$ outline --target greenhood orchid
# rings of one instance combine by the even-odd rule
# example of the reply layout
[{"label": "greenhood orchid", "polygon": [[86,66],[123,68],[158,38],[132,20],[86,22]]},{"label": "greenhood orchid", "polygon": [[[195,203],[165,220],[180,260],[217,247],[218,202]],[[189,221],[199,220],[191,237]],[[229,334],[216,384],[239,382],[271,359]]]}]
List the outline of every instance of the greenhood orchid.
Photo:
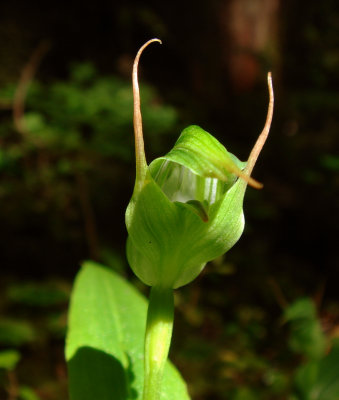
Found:
[{"label": "greenhood orchid", "polygon": [[161,41],[153,38],[142,46],[136,56],[133,68],[134,120],[136,160],[136,178],[133,195],[126,211],[126,224],[128,233],[127,248],[127,256],[130,266],[141,281],[151,287],[145,335],[144,376],[143,400],[159,400],[163,373],[169,350],[173,326],[174,305],[173,290],[193,281],[208,262],[225,253],[239,240],[244,228],[243,201],[247,183],[258,188],[263,186],[250,177],[254,165],[268,134],[273,114],[273,93],[271,75],[267,75],[270,98],[266,124],[253,149],[247,162],[241,162],[211,135],[198,126],[190,126],[183,131],[171,151],[164,156],[156,159],[148,166],[145,158],[138,80],[138,63],[143,50],[152,42]]},{"label": "greenhood orchid", "polygon": [[144,150],[137,71],[140,56],[145,47],[159,39],[152,39],[141,48],[136,57],[133,70],[134,116],[136,159],[136,181],[133,195],[126,212],[126,223],[128,232],[127,255],[130,266],[138,277],[147,285],[168,288],[177,288],[189,283],[196,278],[207,262],[212,260],[227,252],[239,239],[244,229],[243,200],[247,184],[259,188],[263,186],[250,177],[254,165],[268,134],[273,114],[273,93],[271,75],[267,75],[270,99],[266,124],[247,162],[241,162],[211,135],[198,126],[190,126],[183,131],[170,152],[147,165]]}]

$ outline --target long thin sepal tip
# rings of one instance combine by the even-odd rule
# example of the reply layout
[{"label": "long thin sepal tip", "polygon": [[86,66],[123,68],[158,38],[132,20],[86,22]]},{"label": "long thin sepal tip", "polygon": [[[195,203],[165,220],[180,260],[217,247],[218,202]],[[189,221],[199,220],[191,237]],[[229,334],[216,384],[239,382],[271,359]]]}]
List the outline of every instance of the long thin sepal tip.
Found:
[{"label": "long thin sepal tip", "polygon": [[147,166],[144,148],[143,132],[142,125],[142,118],[140,106],[140,93],[138,79],[138,68],[140,57],[145,48],[150,44],[154,42],[162,43],[160,39],[155,38],[146,42],[139,50],[136,56],[134,61],[132,75],[133,91],[134,119],[133,117],[134,127],[135,143],[136,165],[136,183],[141,182],[146,173]]},{"label": "long thin sepal tip", "polygon": [[274,94],[273,87],[272,76],[271,72],[268,72],[267,77],[268,88],[269,96],[269,102],[266,120],[265,125],[254,146],[251,152],[249,157],[247,166],[244,172],[248,175],[251,174],[256,162],[259,155],[263,147],[268,136],[272,121],[273,116],[274,102]]}]

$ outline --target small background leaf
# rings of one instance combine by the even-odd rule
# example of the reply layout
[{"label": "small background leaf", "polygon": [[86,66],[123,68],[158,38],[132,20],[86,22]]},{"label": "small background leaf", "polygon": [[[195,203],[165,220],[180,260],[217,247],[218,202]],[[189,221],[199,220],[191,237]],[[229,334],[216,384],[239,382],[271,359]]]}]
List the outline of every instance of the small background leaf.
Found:
[{"label": "small background leaf", "polygon": [[339,372],[338,368],[339,362],[339,342],[335,342],[329,354],[318,363],[313,361],[299,368],[297,372],[295,381],[296,389],[300,399],[325,400],[335,400],[339,399]]},{"label": "small background leaf", "polygon": [[[144,297],[132,286],[112,271],[92,262],[86,262],[77,277],[71,301],[68,333],[66,347],[66,356],[69,370],[70,392],[71,400],[120,400],[141,399],[143,382],[143,353],[147,303]],[[161,400],[189,400],[186,386],[179,374],[172,365],[168,362],[165,371]]]},{"label": "small background leaf", "polygon": [[20,400],[40,400],[40,397],[30,388],[26,386],[22,387],[20,387]]},{"label": "small background leaf", "polygon": [[34,341],[35,337],[36,337],[34,329],[31,323],[24,320],[4,318],[0,320],[0,345],[20,346],[27,343]]},{"label": "small background leaf", "polygon": [[289,345],[292,350],[306,356],[312,360],[317,360],[324,356],[326,347],[326,341],[320,322],[317,317],[316,309],[313,301],[309,298],[301,298],[296,301],[285,310],[285,318],[290,324],[291,333],[290,334]]},{"label": "small background leaf", "polygon": [[19,361],[21,357],[19,352],[15,350],[4,350],[0,352],[0,369],[11,370],[13,370]]}]

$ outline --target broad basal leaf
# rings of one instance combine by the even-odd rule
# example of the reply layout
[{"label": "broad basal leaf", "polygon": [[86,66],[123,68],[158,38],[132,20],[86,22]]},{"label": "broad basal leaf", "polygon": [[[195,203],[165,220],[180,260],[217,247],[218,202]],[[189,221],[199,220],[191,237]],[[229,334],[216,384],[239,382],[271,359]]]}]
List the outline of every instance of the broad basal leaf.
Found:
[{"label": "broad basal leaf", "polygon": [[[144,297],[131,285],[111,270],[92,262],[86,262],[76,278],[71,302],[66,349],[66,356],[68,364],[70,391],[71,400],[141,400],[143,383],[143,359],[145,326],[147,307],[147,303]],[[166,367],[163,382],[161,400],[188,400],[189,398],[185,384],[176,369],[169,363]]]}]

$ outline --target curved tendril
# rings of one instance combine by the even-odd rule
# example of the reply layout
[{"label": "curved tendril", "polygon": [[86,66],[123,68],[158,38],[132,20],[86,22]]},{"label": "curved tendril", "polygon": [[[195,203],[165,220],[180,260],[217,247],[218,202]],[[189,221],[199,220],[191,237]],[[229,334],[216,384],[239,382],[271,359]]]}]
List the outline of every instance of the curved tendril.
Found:
[{"label": "curved tendril", "polygon": [[[260,153],[268,136],[272,120],[273,115],[274,103],[274,96],[271,71],[267,76],[268,87],[269,95],[269,103],[267,115],[265,125],[254,146],[250,154],[247,165],[244,171],[246,175],[250,176]],[[260,183],[258,188],[264,187]]]},{"label": "curved tendril", "polygon": [[139,50],[135,58],[133,65],[132,79],[133,87],[133,94],[134,116],[133,120],[134,124],[135,146],[136,162],[136,184],[142,183],[143,179],[146,175],[147,165],[145,156],[143,135],[142,124],[142,117],[140,107],[140,95],[138,79],[138,68],[140,57],[144,49],[150,44],[154,42],[158,42],[161,44],[161,40],[155,38],[146,42]]}]

